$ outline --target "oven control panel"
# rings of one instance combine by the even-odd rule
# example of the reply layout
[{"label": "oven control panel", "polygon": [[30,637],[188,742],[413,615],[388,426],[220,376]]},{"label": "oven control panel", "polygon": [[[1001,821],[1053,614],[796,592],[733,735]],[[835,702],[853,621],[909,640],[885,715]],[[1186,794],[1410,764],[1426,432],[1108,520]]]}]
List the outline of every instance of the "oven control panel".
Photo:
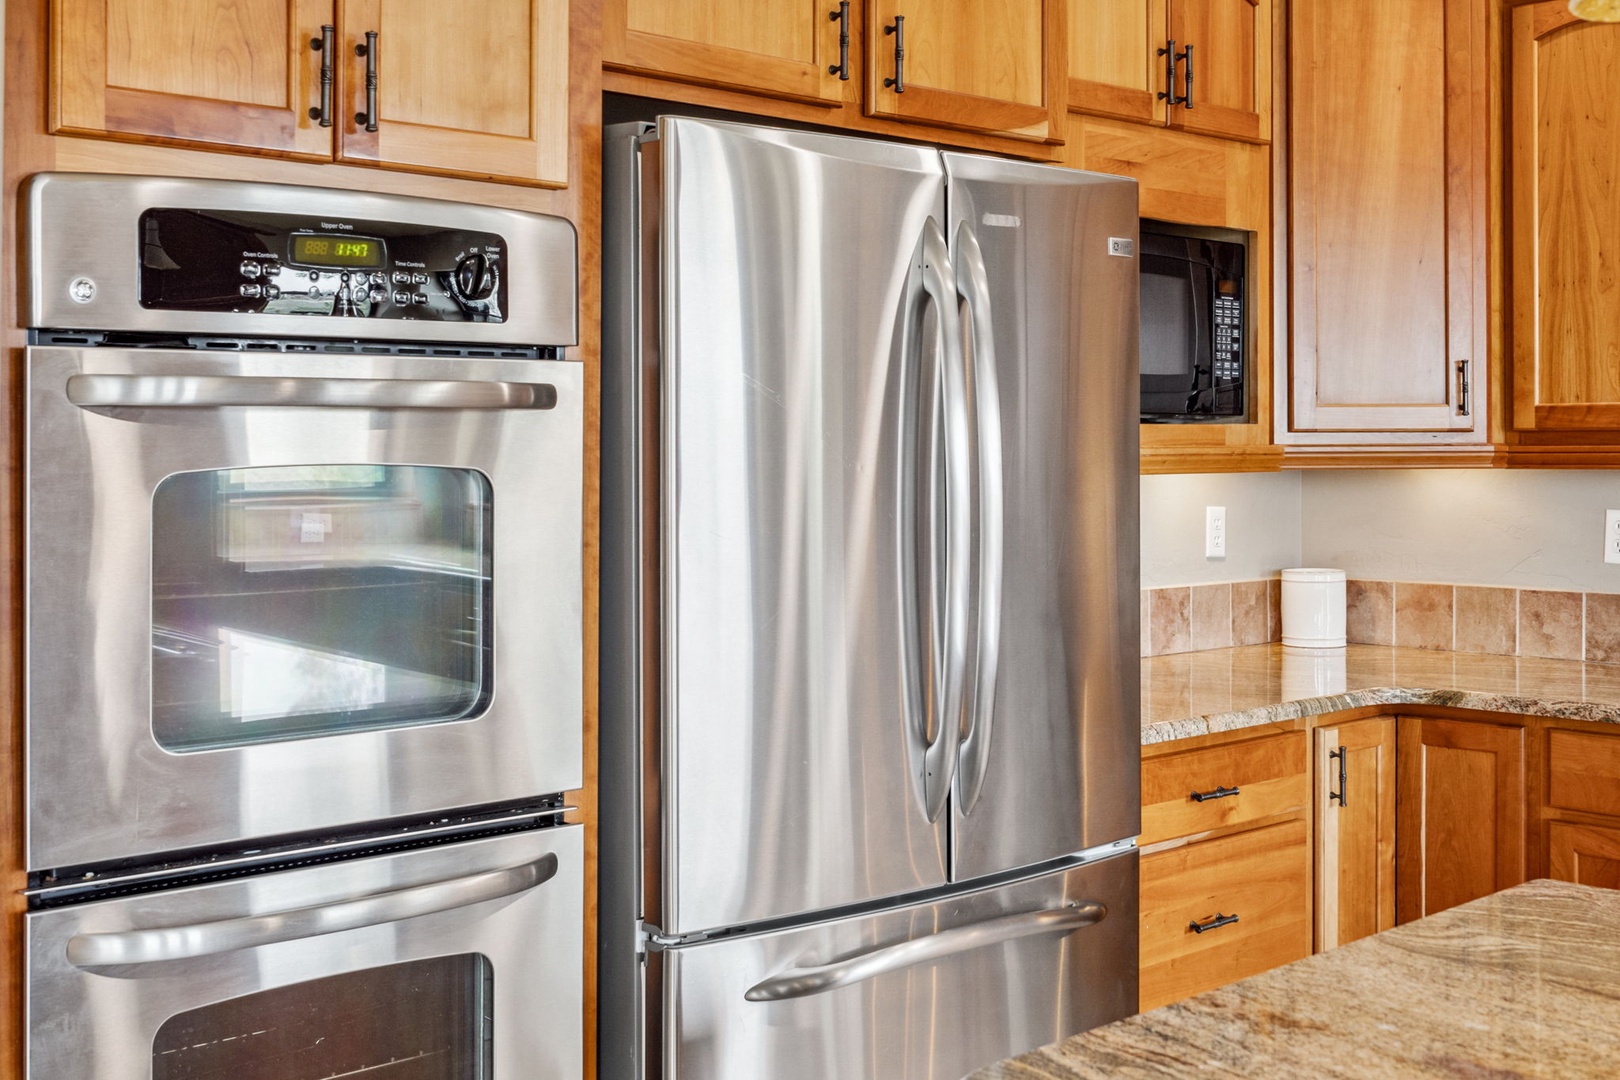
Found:
[{"label": "oven control panel", "polygon": [[393,222],[278,213],[158,207],[140,215],[140,303],[143,308],[176,311],[249,313],[308,317],[341,316],[389,320],[500,323],[507,317],[510,286],[505,261],[506,241],[494,233]]}]

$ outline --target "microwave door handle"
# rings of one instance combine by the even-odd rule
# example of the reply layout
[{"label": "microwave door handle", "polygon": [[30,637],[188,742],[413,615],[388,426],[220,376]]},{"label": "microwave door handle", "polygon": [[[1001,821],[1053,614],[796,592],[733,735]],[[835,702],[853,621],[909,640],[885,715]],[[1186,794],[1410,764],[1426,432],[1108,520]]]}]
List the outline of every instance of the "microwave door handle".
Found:
[{"label": "microwave door handle", "polygon": [[292,407],[338,408],[488,410],[553,409],[558,401],[557,390],[553,384],[494,381],[266,377],[257,376],[143,375],[80,374],[69,377],[65,391],[68,401],[82,409],[151,408]]},{"label": "microwave door handle", "polygon": [[1003,586],[1004,508],[1001,413],[988,275],[982,250],[972,228],[965,221],[958,227],[956,249],[957,286],[969,317],[965,326],[971,327],[971,352],[978,445],[978,502],[980,510],[977,616],[977,653],[965,694],[966,728],[963,734],[957,778],[960,814],[969,814],[980,796],[988,765],[1000,644],[1000,616]]},{"label": "microwave door handle", "polygon": [[943,564],[943,579],[933,593],[943,609],[934,629],[938,637],[935,671],[936,730],[925,759],[931,822],[943,809],[954,780],[959,752],[969,619],[968,600],[971,544],[970,437],[965,362],[958,307],[959,299],[948,245],[940,225],[931,217],[924,227],[922,284],[932,301],[937,325],[938,382],[942,406],[940,442],[943,453],[944,529],[930,529],[936,557],[931,560],[936,576]]},{"label": "microwave door handle", "polygon": [[539,859],[511,867],[318,906],[262,915],[157,929],[74,935],[65,945],[68,962],[82,969],[130,966],[190,959],[384,924],[460,908],[525,892],[553,878],[558,872],[558,857],[550,852]]},{"label": "microwave door handle", "polygon": [[1064,907],[996,918],[891,945],[828,964],[793,968],[752,987],[743,995],[749,1002],[769,1002],[802,998],[846,987],[886,974],[956,955],[1033,936],[1067,933],[1102,922],[1108,909],[1101,901],[1087,900]]}]

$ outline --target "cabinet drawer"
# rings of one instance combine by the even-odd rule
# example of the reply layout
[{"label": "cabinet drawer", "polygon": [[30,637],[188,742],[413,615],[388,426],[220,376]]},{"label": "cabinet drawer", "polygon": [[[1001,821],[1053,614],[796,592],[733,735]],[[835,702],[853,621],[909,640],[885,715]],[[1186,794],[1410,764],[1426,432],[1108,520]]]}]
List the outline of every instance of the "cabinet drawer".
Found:
[{"label": "cabinet drawer", "polygon": [[[1142,764],[1142,846],[1303,809],[1308,801],[1307,743],[1304,731],[1290,733],[1144,760]],[[1236,795],[1216,794],[1236,788]]]},{"label": "cabinet drawer", "polygon": [[1550,806],[1620,817],[1620,736],[1557,730],[1548,732],[1548,768],[1549,778],[1547,802]]},{"label": "cabinet drawer", "polygon": [[[1293,821],[1152,854],[1141,859],[1140,1008],[1145,1011],[1302,958],[1311,952],[1312,932],[1309,917],[1309,869],[1306,824]],[[1236,921],[1197,933],[1192,924],[1204,925],[1217,916],[1238,916]]]}]

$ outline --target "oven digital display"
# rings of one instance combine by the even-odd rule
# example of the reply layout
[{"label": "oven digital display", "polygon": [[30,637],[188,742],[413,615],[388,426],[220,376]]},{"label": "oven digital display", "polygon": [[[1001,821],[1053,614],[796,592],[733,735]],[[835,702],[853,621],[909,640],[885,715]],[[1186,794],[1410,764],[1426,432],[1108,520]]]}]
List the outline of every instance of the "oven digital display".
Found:
[{"label": "oven digital display", "polygon": [[302,233],[292,235],[290,261],[296,264],[335,267],[377,267],[383,265],[383,241],[373,238]]}]

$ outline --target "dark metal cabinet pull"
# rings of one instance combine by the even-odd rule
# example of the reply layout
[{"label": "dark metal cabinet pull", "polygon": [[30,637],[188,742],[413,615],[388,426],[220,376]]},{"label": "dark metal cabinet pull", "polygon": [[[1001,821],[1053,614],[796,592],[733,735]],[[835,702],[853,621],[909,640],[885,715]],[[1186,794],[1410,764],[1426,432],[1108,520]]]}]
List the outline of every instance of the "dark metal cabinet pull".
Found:
[{"label": "dark metal cabinet pull", "polygon": [[1469,360],[1464,359],[1457,362],[1457,368],[1459,383],[1459,413],[1463,416],[1470,416],[1470,402],[1471,382],[1469,378]]},{"label": "dark metal cabinet pull", "polygon": [[1338,763],[1338,792],[1329,792],[1330,803],[1337,802],[1341,809],[1347,807],[1347,747],[1340,745],[1338,749],[1329,753],[1330,761],[1337,759]]},{"label": "dark metal cabinet pull", "polygon": [[1177,95],[1176,91],[1177,69],[1180,56],[1176,51],[1176,43],[1174,39],[1169,39],[1166,48],[1158,49],[1156,55],[1166,57],[1166,90],[1158,93],[1157,98],[1161,100],[1167,100],[1169,105],[1174,106],[1182,103],[1185,99]]},{"label": "dark metal cabinet pull", "polygon": [[322,53],[319,76],[320,94],[319,105],[311,107],[308,112],[310,119],[317,120],[322,127],[333,126],[332,101],[334,77],[333,66],[336,50],[335,25],[327,24],[322,26],[322,37],[310,39],[310,49]]},{"label": "dark metal cabinet pull", "polygon": [[355,124],[363,126],[367,132],[376,132],[378,128],[378,68],[377,64],[378,32],[369,31],[365,34],[366,42],[355,46],[356,55],[366,59],[366,111],[355,114]]},{"label": "dark metal cabinet pull", "polygon": [[904,16],[896,15],[894,24],[884,26],[884,34],[895,36],[895,74],[893,78],[885,78],[884,87],[892,87],[897,94],[905,92],[903,67],[904,63]]},{"label": "dark metal cabinet pull", "polygon": [[1201,803],[1207,801],[1240,795],[1240,787],[1234,786],[1229,788],[1219,785],[1211,792],[1192,792],[1190,797],[1193,801]]},{"label": "dark metal cabinet pull", "polygon": [[1239,916],[1235,914],[1228,915],[1217,913],[1216,915],[1201,922],[1196,921],[1189,924],[1189,929],[1195,933],[1199,934],[1239,922]]},{"label": "dark metal cabinet pull", "polygon": [[850,43],[849,24],[849,14],[850,4],[849,0],[842,0],[838,9],[829,13],[829,19],[840,23],[839,44],[840,51],[838,64],[829,66],[828,73],[838,75],[841,81],[849,81],[849,47]]},{"label": "dark metal cabinet pull", "polygon": [[1194,108],[1193,91],[1194,77],[1193,44],[1188,44],[1179,58],[1185,61],[1184,85],[1181,103],[1186,109],[1190,110]]}]

